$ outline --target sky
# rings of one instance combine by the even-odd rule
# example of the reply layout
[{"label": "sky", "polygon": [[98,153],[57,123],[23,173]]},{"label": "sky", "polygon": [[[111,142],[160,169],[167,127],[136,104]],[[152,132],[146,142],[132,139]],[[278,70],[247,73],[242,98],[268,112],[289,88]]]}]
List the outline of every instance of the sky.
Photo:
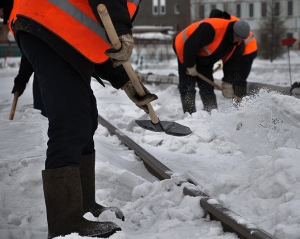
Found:
[{"label": "sky", "polygon": [[[201,109],[202,104],[198,93],[196,100],[197,112],[191,115],[183,114],[177,85],[161,84],[146,84],[148,90],[158,95],[158,99],[151,104],[161,121],[173,121],[191,128],[192,134],[182,137],[177,137],[145,130],[136,125],[135,119],[151,119],[130,101],[122,90],[116,90],[107,83],[105,88],[92,79],[92,88],[97,99],[99,114],[159,160],[174,172],[171,179],[159,181],[146,170],[141,160],[115,136],[110,135],[107,129],[100,125],[95,133],[96,161],[96,201],[102,205],[119,207],[125,215],[125,222],[120,221],[110,212],[103,213],[99,218],[95,218],[89,213],[84,215],[85,219],[96,221],[115,221],[123,230],[113,235],[110,239],[238,239],[234,233],[224,233],[219,222],[209,220],[199,205],[200,197],[184,196],[182,189],[187,183],[177,187],[178,182],[193,179],[199,189],[242,217],[279,239],[300,239],[300,99],[264,89],[260,90],[257,94],[244,98],[239,107],[235,107],[231,100],[223,98],[220,91],[216,90],[218,109],[209,114]],[[19,101],[13,121],[8,119],[13,99],[11,92],[14,78],[17,74],[20,58],[0,59],[0,239],[38,239],[47,237],[47,226],[41,174],[44,167],[47,138],[47,119],[32,107],[32,77]],[[291,86],[288,59],[286,55],[272,63],[266,60],[256,59],[249,77],[249,82],[257,82],[280,86]],[[171,73],[177,75],[176,59],[168,61],[147,64],[147,69],[143,68],[139,72],[167,75]],[[300,51],[291,53],[291,72],[292,82],[300,81]],[[75,233],[58,238],[73,239],[86,238]],[[214,75],[216,79],[221,79],[223,71],[219,70]]]}]

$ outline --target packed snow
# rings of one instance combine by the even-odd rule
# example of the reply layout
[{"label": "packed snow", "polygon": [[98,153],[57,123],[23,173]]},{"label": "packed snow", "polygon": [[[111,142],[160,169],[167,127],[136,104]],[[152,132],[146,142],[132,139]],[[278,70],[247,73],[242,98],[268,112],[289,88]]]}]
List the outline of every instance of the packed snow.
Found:
[{"label": "packed snow", "polygon": [[[159,181],[146,170],[141,160],[115,136],[110,135],[107,129],[100,125],[95,135],[96,155],[96,199],[99,204],[118,207],[125,213],[125,222],[120,221],[110,212],[105,212],[96,219],[90,213],[84,214],[88,220],[101,221],[112,220],[123,229],[109,238],[114,239],[183,239],[237,239],[236,234],[223,232],[220,222],[210,221],[199,204],[200,197],[183,196],[183,187],[190,183],[176,184],[192,179],[200,190],[239,215],[279,239],[300,239],[300,98],[262,89],[255,95],[247,96],[237,108],[231,100],[226,99],[216,90],[218,109],[209,114],[201,109],[202,105],[199,94],[196,101],[197,112],[191,115],[183,114],[177,85],[161,84],[146,85],[149,90],[158,95],[158,99],[151,104],[161,121],[173,121],[189,127],[193,133],[187,136],[179,137],[144,130],[135,124],[136,119],[150,119],[147,115],[130,101],[123,91],[112,88],[107,82],[104,88],[96,81],[92,79],[92,87],[97,98],[99,114],[132,139],[174,172],[171,179]],[[39,239],[47,237],[47,225],[41,175],[44,168],[48,121],[32,105],[32,77],[24,93],[19,99],[14,119],[8,120],[13,98],[11,93],[14,78],[17,74],[20,58],[0,59],[0,180],[0,239]],[[286,56],[271,63],[265,60],[256,59],[248,82],[257,82],[281,86],[290,86],[289,64]],[[169,74],[177,74],[176,59],[158,63],[153,62],[140,68],[140,73]],[[300,52],[291,52],[291,73],[293,82],[300,81]],[[74,233],[61,238],[71,239],[86,238]],[[216,79],[221,79],[223,71],[219,70],[215,75]]]}]

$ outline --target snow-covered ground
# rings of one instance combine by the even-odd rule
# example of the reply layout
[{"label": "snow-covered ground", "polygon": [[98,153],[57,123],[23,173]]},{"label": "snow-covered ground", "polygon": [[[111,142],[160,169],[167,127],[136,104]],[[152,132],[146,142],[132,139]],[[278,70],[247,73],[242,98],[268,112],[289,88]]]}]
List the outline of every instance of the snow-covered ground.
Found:
[{"label": "snow-covered ground", "polygon": [[[138,157],[120,142],[116,136],[110,136],[108,131],[100,125],[95,135],[96,151],[96,191],[97,201],[108,206],[119,206],[123,211],[126,218],[125,222],[118,221],[111,213],[106,213],[97,219],[90,214],[84,216],[91,220],[112,220],[122,227],[123,231],[112,236],[111,239],[180,239],[185,238],[196,239],[237,239],[236,234],[224,233],[219,222],[207,222],[207,218],[202,218],[204,213],[199,204],[200,197],[183,196],[182,187],[176,186],[177,182],[190,178],[197,182],[198,188],[227,207],[279,239],[300,239],[300,100],[294,97],[262,90],[256,95],[244,99],[239,108],[233,107],[231,100],[224,99],[219,91],[216,91],[219,108],[210,114],[201,110],[202,106],[199,95],[197,98],[197,112],[192,115],[182,113],[180,98],[176,85],[146,85],[150,91],[157,94],[159,99],[152,104],[160,120],[177,122],[190,127],[193,133],[184,137],[176,137],[161,133],[146,131],[135,124],[135,119],[150,119],[129,100],[124,92],[116,90],[109,85],[104,88],[94,80],[92,86],[98,102],[99,114],[115,125],[173,171],[176,175],[170,180],[159,181],[149,174]],[[11,92],[13,80],[17,73],[19,58],[8,58],[0,69],[0,235],[0,239],[35,239],[46,238],[47,227],[41,175],[44,166],[47,137],[47,119],[40,115],[39,111],[32,108],[32,78],[24,93],[19,99],[14,120],[8,120],[13,98]],[[248,81],[284,86],[290,86],[288,59],[285,58],[272,62],[256,59]],[[177,74],[175,60],[150,66],[140,71],[145,73],[166,74],[172,73]],[[300,81],[300,61],[299,52],[292,52],[291,56],[292,82]],[[74,234],[62,238],[71,239],[84,238]],[[221,78],[223,72],[217,71],[214,77]]]}]

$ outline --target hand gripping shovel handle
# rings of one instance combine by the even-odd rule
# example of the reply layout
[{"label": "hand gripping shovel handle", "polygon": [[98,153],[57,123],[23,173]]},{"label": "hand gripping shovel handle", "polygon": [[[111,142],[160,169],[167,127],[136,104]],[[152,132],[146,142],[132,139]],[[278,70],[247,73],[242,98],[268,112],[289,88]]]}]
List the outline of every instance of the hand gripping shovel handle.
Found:
[{"label": "hand gripping shovel handle", "polygon": [[[114,49],[118,50],[121,48],[121,44],[118,37],[105,5],[101,4],[97,5],[97,10],[101,19],[105,29]],[[146,94],[143,88],[140,83],[140,82],[131,65],[130,62],[124,62],[123,66],[139,96],[143,96],[146,95]],[[149,115],[153,124],[158,124],[159,120],[151,104],[149,103],[148,102],[147,106],[149,110]]]},{"label": "hand gripping shovel handle", "polygon": [[[224,89],[219,85],[215,83],[203,75],[199,73],[197,73],[197,76],[206,82],[213,86],[217,89],[221,91]],[[237,96],[234,95],[233,98],[236,99],[239,103],[242,99]]]},{"label": "hand gripping shovel handle", "polygon": [[18,98],[19,95],[17,91],[14,93],[14,98],[13,103],[11,109],[10,115],[9,116],[9,120],[13,120],[17,104]]}]

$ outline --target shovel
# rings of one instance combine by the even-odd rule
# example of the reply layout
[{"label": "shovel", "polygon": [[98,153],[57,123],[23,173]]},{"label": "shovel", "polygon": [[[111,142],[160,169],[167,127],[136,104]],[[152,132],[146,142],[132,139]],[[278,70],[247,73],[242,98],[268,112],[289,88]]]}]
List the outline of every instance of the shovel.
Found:
[{"label": "shovel", "polygon": [[[167,134],[175,136],[185,136],[191,134],[192,132],[189,127],[184,126],[174,122],[160,121],[155,112],[151,104],[148,102],[147,106],[149,110],[149,115],[152,120],[136,120],[135,122],[141,127],[147,130],[158,132],[164,132]],[[105,29],[113,47],[113,48],[117,50],[121,48],[121,44],[118,37],[107,10],[104,4],[100,4],[96,7],[98,12]],[[139,96],[143,96],[146,94],[137,76],[131,66],[130,62],[124,62],[123,66]]]},{"label": "shovel", "polygon": [[17,91],[14,93],[14,98],[13,103],[11,109],[10,115],[9,116],[9,120],[13,120],[17,104],[18,98],[19,95]]}]

